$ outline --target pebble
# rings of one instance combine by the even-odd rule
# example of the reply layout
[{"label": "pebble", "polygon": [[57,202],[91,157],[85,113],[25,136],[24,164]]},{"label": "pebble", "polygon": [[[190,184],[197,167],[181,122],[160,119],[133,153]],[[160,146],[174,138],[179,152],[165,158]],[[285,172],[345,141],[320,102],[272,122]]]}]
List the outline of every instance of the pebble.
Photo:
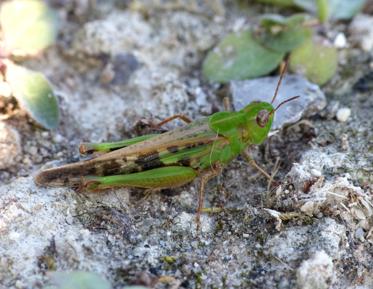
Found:
[{"label": "pebble", "polygon": [[0,95],[3,97],[10,97],[12,94],[12,90],[10,86],[7,82],[0,81]]},{"label": "pebble", "polygon": [[0,122],[0,170],[8,168],[17,164],[20,158],[22,153],[21,144],[21,139],[18,131],[9,125],[3,122]]},{"label": "pebble", "polygon": [[352,40],[358,44],[363,50],[367,52],[371,52],[373,49],[373,17],[368,15],[360,14],[355,17],[350,26],[350,32]]},{"label": "pebble", "polygon": [[334,46],[337,48],[345,48],[347,46],[347,42],[346,37],[344,33],[338,33],[334,41]]},{"label": "pebble", "polygon": [[321,177],[322,176],[322,172],[319,170],[315,169],[311,169],[311,171],[310,171],[313,176],[317,177]]},{"label": "pebble", "polygon": [[363,241],[364,239],[365,232],[364,231],[360,226],[357,230],[356,228],[355,235],[355,237],[360,240]]},{"label": "pebble", "polygon": [[336,117],[339,122],[346,122],[349,118],[351,114],[351,109],[346,107],[342,107],[344,108],[340,108],[337,112]]}]

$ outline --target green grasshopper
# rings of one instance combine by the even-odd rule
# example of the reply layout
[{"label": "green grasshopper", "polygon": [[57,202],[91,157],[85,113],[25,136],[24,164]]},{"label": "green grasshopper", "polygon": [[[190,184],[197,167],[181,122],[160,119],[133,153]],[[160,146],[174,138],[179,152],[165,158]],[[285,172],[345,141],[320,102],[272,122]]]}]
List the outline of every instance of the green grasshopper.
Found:
[{"label": "green grasshopper", "polygon": [[281,74],[271,103],[263,102],[252,102],[241,110],[236,112],[225,111],[215,113],[205,118],[192,122],[186,117],[182,115],[176,115],[162,121],[159,126],[177,118],[183,120],[189,124],[170,131],[158,134],[150,134],[117,142],[103,143],[86,143],[80,144],[80,154],[95,153],[100,154],[90,159],[41,171],[35,176],[35,182],[39,185],[64,185],[77,186],[82,189],[91,190],[101,190],[116,187],[143,188],[152,190],[178,187],[193,181],[196,177],[201,176],[199,192],[199,199],[197,213],[197,225],[203,207],[203,203],[205,186],[209,179],[219,174],[224,166],[241,154],[265,175],[270,178],[250,157],[246,150],[248,146],[261,144],[268,136],[276,110],[286,102],[296,99],[298,96],[287,99],[274,108],[272,104],[275,99],[283,77],[285,68]]}]

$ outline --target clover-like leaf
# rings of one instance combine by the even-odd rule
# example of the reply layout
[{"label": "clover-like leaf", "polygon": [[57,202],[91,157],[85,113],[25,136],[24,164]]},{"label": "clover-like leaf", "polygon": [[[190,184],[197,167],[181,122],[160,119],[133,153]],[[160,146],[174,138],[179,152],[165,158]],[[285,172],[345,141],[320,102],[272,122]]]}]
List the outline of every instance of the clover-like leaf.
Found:
[{"label": "clover-like leaf", "polygon": [[255,39],[259,42],[264,46],[275,51],[283,53],[289,52],[304,42],[308,38],[313,34],[310,28],[303,25],[305,20],[308,18],[305,14],[296,14],[289,17],[284,17],[280,15],[267,15],[263,16],[260,23],[260,27],[255,34]]},{"label": "clover-like leaf", "polygon": [[304,74],[311,81],[321,85],[327,82],[335,73],[337,68],[338,60],[338,53],[336,49],[332,46],[328,46],[321,43],[316,42],[315,40],[309,39],[303,44],[299,47],[294,50],[290,55],[290,59],[289,64],[291,70],[298,73]]},{"label": "clover-like leaf", "polygon": [[48,46],[52,44],[55,40],[57,32],[56,17],[52,10],[46,5],[44,1],[38,0],[11,0],[3,3],[0,8],[0,22],[2,33],[2,39],[5,51],[16,56],[22,56],[35,55]]},{"label": "clover-like leaf", "polygon": [[283,58],[285,53],[282,53],[270,50],[264,47],[255,41],[252,36],[251,31],[244,31],[239,33],[233,33],[228,35],[211,51],[209,53],[203,63],[203,74],[210,80],[224,83],[233,80],[239,80],[249,78],[253,78],[267,74],[277,67]]},{"label": "clover-like leaf", "polygon": [[49,288],[66,289],[112,289],[111,285],[108,281],[93,273],[87,272],[77,271],[72,272],[55,272],[51,273],[52,282],[57,286]]},{"label": "clover-like leaf", "polygon": [[57,99],[53,92],[49,83],[43,74],[33,71],[17,65],[9,61],[4,61],[6,66],[6,81],[10,84],[13,94],[21,105],[30,115],[34,120],[45,128],[50,129],[57,127],[59,119],[59,112]]}]

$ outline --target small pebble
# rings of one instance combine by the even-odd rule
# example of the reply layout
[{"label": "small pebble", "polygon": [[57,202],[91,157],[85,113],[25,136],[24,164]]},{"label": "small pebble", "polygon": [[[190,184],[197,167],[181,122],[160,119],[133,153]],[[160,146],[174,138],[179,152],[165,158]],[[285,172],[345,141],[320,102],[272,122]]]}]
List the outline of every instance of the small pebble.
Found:
[{"label": "small pebble", "polygon": [[15,283],[15,287],[18,289],[22,289],[27,287],[26,286],[21,280],[17,280]]},{"label": "small pebble", "polygon": [[334,44],[336,48],[345,48],[347,44],[347,41],[345,35],[343,33],[339,33],[336,37],[334,41]]},{"label": "small pebble", "polygon": [[355,232],[355,237],[360,240],[363,241],[364,239],[365,232],[364,231],[360,226]]},{"label": "small pebble", "polygon": [[351,114],[351,110],[352,109],[344,107],[346,108],[340,108],[337,112],[336,117],[339,122],[346,122],[350,116]]},{"label": "small pebble", "polygon": [[316,177],[321,177],[322,176],[322,172],[319,170],[315,169],[311,169],[311,174]]},{"label": "small pebble", "polygon": [[354,18],[350,25],[350,37],[352,41],[357,43],[363,50],[367,52],[371,52],[373,48],[373,16],[369,15],[360,14],[355,17]]},{"label": "small pebble", "polygon": [[10,97],[12,94],[12,90],[10,86],[7,82],[0,81],[0,96],[5,97]]}]

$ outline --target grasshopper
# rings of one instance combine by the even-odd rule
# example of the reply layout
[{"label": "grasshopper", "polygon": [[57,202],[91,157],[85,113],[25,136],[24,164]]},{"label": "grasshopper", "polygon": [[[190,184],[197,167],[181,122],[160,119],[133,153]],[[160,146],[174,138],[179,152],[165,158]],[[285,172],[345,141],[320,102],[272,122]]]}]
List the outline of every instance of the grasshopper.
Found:
[{"label": "grasshopper", "polygon": [[271,103],[263,102],[252,102],[241,110],[236,112],[225,111],[215,113],[205,118],[193,122],[183,115],[176,115],[162,121],[158,126],[162,125],[174,119],[178,118],[188,123],[186,125],[160,134],[149,134],[117,142],[103,143],[81,143],[79,150],[81,154],[98,153],[95,157],[78,162],[44,170],[38,173],[35,178],[35,182],[39,185],[64,185],[77,186],[81,189],[92,190],[102,190],[115,187],[141,188],[153,190],[178,187],[186,184],[200,176],[200,182],[197,215],[197,225],[203,207],[203,203],[205,186],[209,179],[220,174],[222,168],[239,155],[243,155],[251,164],[269,178],[271,177],[255,163],[246,150],[248,146],[261,144],[268,136],[276,110],[283,104],[299,97],[295,96],[284,101],[274,108],[273,103],[277,95],[285,71],[285,67],[282,71]]}]

